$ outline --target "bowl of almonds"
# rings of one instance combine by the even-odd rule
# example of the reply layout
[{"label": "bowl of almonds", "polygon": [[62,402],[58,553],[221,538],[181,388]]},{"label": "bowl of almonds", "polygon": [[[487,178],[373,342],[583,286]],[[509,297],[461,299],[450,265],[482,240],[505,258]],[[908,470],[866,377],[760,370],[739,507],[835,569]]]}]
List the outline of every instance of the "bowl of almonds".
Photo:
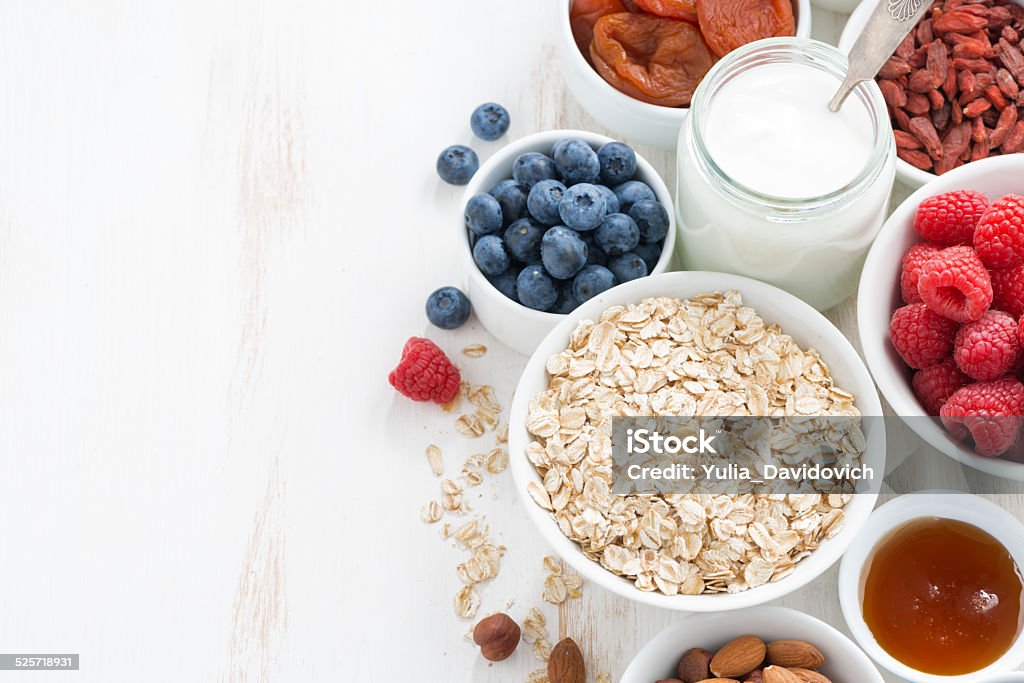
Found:
[{"label": "bowl of almonds", "polygon": [[726,488],[709,493],[696,481],[678,481],[685,490],[620,490],[622,467],[616,469],[612,430],[616,420],[638,416],[710,420],[720,426],[767,415],[774,425],[716,456],[738,468],[756,453],[758,460],[801,450],[812,440],[836,438],[842,458],[870,466],[879,482],[884,469],[885,435],[881,416],[881,406],[869,374],[848,340],[824,317],[799,299],[770,285],[735,275],[695,271],[666,273],[632,281],[603,292],[568,315],[542,342],[528,363],[516,391],[509,422],[510,465],[523,505],[543,539],[583,578],[630,599],[668,609],[697,612],[739,609],[778,598],[818,577],[841,556],[871,512],[877,495],[859,491],[848,480],[803,479],[792,489],[767,488],[758,478],[725,480]]},{"label": "bowl of almonds", "polygon": [[812,683],[882,683],[883,679],[869,658],[847,637],[831,626],[802,612],[780,607],[758,607],[734,612],[693,616],[673,625],[655,637],[638,652],[624,673],[621,683]]}]

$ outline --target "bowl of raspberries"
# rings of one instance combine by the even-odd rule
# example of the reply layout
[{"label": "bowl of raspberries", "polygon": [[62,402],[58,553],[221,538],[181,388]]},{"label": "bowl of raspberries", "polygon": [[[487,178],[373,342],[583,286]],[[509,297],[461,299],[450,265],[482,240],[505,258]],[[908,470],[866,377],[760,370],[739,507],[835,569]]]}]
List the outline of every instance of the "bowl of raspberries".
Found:
[{"label": "bowl of raspberries", "polygon": [[865,262],[858,294],[858,322],[864,356],[882,393],[895,412],[930,445],[962,463],[989,474],[1024,481],[1024,219],[1024,156],[1014,155],[979,161],[952,171],[923,186],[896,209],[879,234]]},{"label": "bowl of raspberries", "polygon": [[675,242],[674,210],[669,190],[650,164],[627,145],[604,136],[583,131],[557,130],[533,134],[510,144],[485,161],[468,184],[457,235],[466,276],[466,290],[478,318],[493,335],[518,352],[530,355],[550,330],[581,303],[619,284],[668,270]]}]

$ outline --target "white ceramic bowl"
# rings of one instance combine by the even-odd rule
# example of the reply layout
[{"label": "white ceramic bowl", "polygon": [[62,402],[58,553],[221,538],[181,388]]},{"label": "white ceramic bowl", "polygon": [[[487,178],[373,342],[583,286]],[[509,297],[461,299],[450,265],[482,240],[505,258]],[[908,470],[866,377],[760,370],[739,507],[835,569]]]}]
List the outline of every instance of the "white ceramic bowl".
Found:
[{"label": "white ceramic bowl", "polygon": [[658,680],[675,678],[677,664],[683,653],[690,648],[699,647],[714,651],[735,637],[748,634],[756,635],[764,640],[795,639],[813,643],[826,658],[820,672],[832,680],[854,683],[882,683],[883,679],[871,661],[850,639],[828,624],[807,614],[783,607],[757,607],[738,611],[688,617],[669,627],[646,644],[635,656],[625,671],[620,683],[653,683]]},{"label": "white ceramic bowl", "polygon": [[[851,14],[841,35],[837,48],[844,54],[849,54],[851,48],[864,29],[871,13],[877,4],[877,0],[862,0]],[[896,158],[896,175],[899,182],[916,189],[937,178],[936,174],[916,168],[902,159]],[[1024,0],[1014,0],[1023,5]]]},{"label": "white ceramic bowl", "polygon": [[[570,89],[583,108],[608,128],[631,141],[653,145],[670,150],[675,149],[680,128],[689,108],[668,107],[642,102],[619,91],[603,79],[582,54],[573,37],[570,24],[570,11],[573,0],[553,0],[550,5],[558,15],[556,19],[557,33],[556,41],[559,51],[563,74]],[[797,37],[809,38],[811,34],[811,12],[809,0],[793,0]]]},{"label": "white ceramic bowl", "polygon": [[[823,543],[785,579],[739,593],[684,596],[639,591],[629,579],[616,576],[585,556],[578,545],[564,536],[551,516],[532,501],[526,489],[529,482],[541,483],[541,478],[524,453],[531,438],[525,427],[530,401],[547,388],[548,377],[544,366],[548,357],[565,349],[571,333],[582,319],[596,319],[609,306],[635,303],[652,296],[689,297],[706,292],[736,290],[742,293],[744,304],[753,308],[764,320],[778,324],[804,348],[812,347],[819,351],[839,386],[853,393],[862,415],[881,416],[881,405],[867,369],[846,337],[815,309],[779,288],[744,277],[720,273],[691,271],[668,273],[632,281],[603,292],[568,315],[540,344],[522,374],[512,405],[509,424],[509,453],[516,489],[531,520],[554,551],[587,580],[631,600],[663,608],[693,612],[722,611],[752,606],[779,598],[804,585],[823,573],[842,555],[872,511],[877,497],[871,493],[857,494],[846,508],[847,526],[834,538]],[[867,449],[864,462],[880,473],[885,471],[885,438],[883,421],[877,419],[864,422]]]},{"label": "white ceramic bowl", "polygon": [[903,664],[891,656],[878,644],[864,620],[861,609],[864,572],[878,543],[895,530],[913,519],[936,517],[962,521],[984,530],[1003,544],[1020,567],[1024,565],[1024,527],[1018,519],[997,505],[977,496],[947,492],[921,492],[898,497],[878,508],[871,516],[843,558],[839,576],[839,598],[844,617],[855,640],[878,664],[901,678],[918,683],[971,683],[983,676],[1006,672],[1024,663],[1024,639],[1020,634],[1008,652],[990,666],[977,672],[959,676],[944,676],[924,673]]},{"label": "white ceramic bowl", "polygon": [[977,679],[973,683],[1024,683],[1024,672],[1017,671],[1001,674],[997,674]]},{"label": "white ceramic bowl", "polygon": [[[530,355],[547,333],[566,316],[531,309],[507,298],[490,283],[474,263],[466,226],[460,209],[457,231],[457,239],[465,273],[466,291],[477,317],[490,332],[508,346],[525,355]],[[461,207],[475,194],[488,191],[500,181],[511,177],[513,161],[525,152],[540,152],[550,154],[552,145],[561,138],[574,137],[584,140],[596,149],[613,139],[602,135],[578,130],[554,130],[532,134],[509,144],[490,157],[479,169],[467,186]],[[664,182],[648,161],[637,153],[637,170],[634,178],[647,183],[668,212],[670,224],[659,260],[652,272],[656,274],[668,270],[674,250],[676,236],[674,207],[672,196]]]},{"label": "white ceramic bowl", "polygon": [[904,418],[908,425],[930,445],[963,464],[993,475],[1024,481],[1024,464],[976,455],[971,446],[955,441],[937,420],[929,420],[912,390],[911,381],[912,371],[903,362],[889,341],[888,328],[892,312],[902,304],[899,285],[902,257],[909,247],[921,239],[912,226],[917,207],[925,198],[951,190],[968,189],[984,192],[993,200],[1007,193],[1020,192],[1024,175],[1024,155],[1008,155],[974,162],[937,177],[914,193],[897,208],[883,226],[869,252],[862,272],[858,293],[857,317],[861,344],[865,359],[881,392],[896,414]]}]

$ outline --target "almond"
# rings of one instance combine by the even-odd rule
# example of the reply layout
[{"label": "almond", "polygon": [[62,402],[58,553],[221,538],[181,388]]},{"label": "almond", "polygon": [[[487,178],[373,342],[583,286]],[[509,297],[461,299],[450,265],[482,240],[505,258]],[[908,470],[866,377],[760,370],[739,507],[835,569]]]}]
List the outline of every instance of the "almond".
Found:
[{"label": "almond", "polygon": [[572,638],[565,638],[556,644],[552,650],[548,661],[547,672],[549,683],[586,683],[586,671],[582,653],[579,647]]},{"label": "almond", "polygon": [[817,672],[802,668],[791,668],[790,670],[797,675],[799,679],[805,683],[831,683],[830,679],[823,675]]},{"label": "almond", "polygon": [[802,679],[796,674],[784,667],[772,665],[767,667],[763,670],[763,683],[803,683]]},{"label": "almond", "polygon": [[796,640],[778,640],[768,644],[766,648],[766,659],[769,664],[790,668],[817,669],[824,663],[824,655],[813,645],[804,641]]},{"label": "almond", "polygon": [[750,673],[761,665],[764,660],[766,652],[766,646],[760,638],[752,635],[746,635],[734,639],[717,651],[710,663],[710,670],[716,677],[737,679]]},{"label": "almond", "polygon": [[704,648],[693,648],[684,653],[678,664],[677,671],[678,679],[685,683],[697,683],[700,681],[706,680],[711,676],[710,669],[710,662],[714,654]]}]

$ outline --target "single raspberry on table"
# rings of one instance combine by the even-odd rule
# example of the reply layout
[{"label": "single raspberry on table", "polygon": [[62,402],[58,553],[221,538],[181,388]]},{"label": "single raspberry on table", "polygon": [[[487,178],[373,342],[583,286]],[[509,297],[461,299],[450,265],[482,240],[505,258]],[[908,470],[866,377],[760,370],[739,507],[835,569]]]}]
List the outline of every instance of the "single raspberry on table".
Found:
[{"label": "single raspberry on table", "polygon": [[974,233],[973,244],[981,260],[990,268],[1006,268],[1024,262],[1024,197],[1010,194],[1003,197],[990,205],[982,216]]},{"label": "single raspberry on table", "polygon": [[965,373],[974,379],[986,381],[998,378],[1012,371],[1020,359],[1023,347],[1019,338],[1017,321],[1009,314],[1001,311],[989,310],[976,321],[964,324],[956,334],[954,342],[954,359],[958,367]]},{"label": "single raspberry on table", "polygon": [[978,191],[960,190],[945,193],[928,198],[921,203],[915,216],[914,227],[924,239],[948,246],[972,243],[973,235],[979,220],[989,205],[987,197]]},{"label": "single raspberry on table", "polygon": [[940,410],[940,417],[947,430],[958,440],[962,440],[969,435],[974,439],[976,453],[985,456],[997,456],[1009,450],[1016,442],[1024,417],[1024,384],[1013,378],[1003,378],[995,381],[979,382],[962,387],[952,394]]},{"label": "single raspberry on table", "polygon": [[412,337],[405,344],[399,364],[389,375],[389,383],[403,395],[417,401],[431,401],[441,404],[451,401],[459,391],[461,379],[458,368],[453,364],[441,349],[428,339]]},{"label": "single raspberry on table", "polygon": [[952,359],[948,359],[915,372],[912,379],[913,390],[928,415],[938,416],[941,407],[956,390],[970,382],[970,378],[960,370]]},{"label": "single raspberry on table", "polygon": [[894,312],[890,324],[890,339],[898,353],[911,368],[921,369],[943,361],[952,353],[954,337],[959,326],[957,323],[934,312],[921,302],[903,306]]},{"label": "single raspberry on table", "polygon": [[964,245],[944,248],[921,266],[918,284],[918,291],[924,303],[932,310],[947,318],[960,322],[976,321],[989,307],[993,299],[991,279],[988,272],[975,250]]},{"label": "single raspberry on table", "polygon": [[1002,269],[990,270],[990,277],[992,284],[993,295],[992,308],[1009,313],[1013,317],[1018,318],[1024,314],[1024,261],[1020,264]]},{"label": "single raspberry on table", "polygon": [[922,301],[921,297],[918,291],[918,283],[921,269],[926,262],[941,250],[941,246],[928,242],[923,242],[914,245],[907,251],[902,260],[902,269],[900,278],[901,294],[905,303],[914,303]]}]

